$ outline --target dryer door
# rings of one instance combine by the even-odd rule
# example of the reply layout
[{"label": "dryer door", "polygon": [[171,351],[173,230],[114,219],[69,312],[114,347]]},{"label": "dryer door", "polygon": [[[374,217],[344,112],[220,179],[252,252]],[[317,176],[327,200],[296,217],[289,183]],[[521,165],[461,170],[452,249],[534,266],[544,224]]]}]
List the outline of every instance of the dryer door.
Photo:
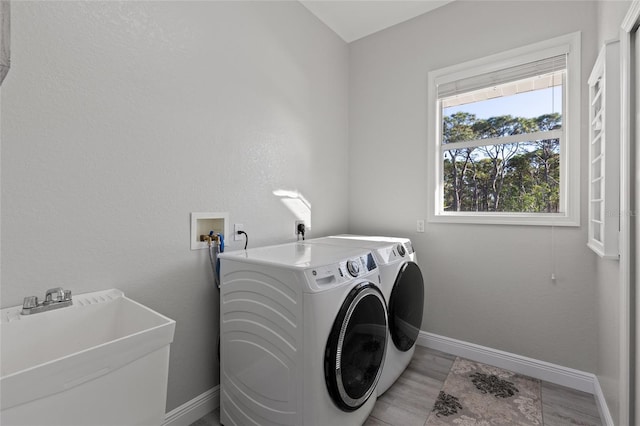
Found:
[{"label": "dryer door", "polygon": [[344,411],[354,411],[364,404],[375,389],[380,375],[385,357],[386,346],[387,314],[383,295],[375,284],[366,281],[354,287],[346,298],[335,320],[325,348],[324,366],[326,383],[330,395],[335,404]]},{"label": "dryer door", "polygon": [[401,268],[396,278],[389,300],[389,326],[391,337],[396,348],[401,351],[405,352],[412,348],[418,336],[422,323],[424,303],[424,284],[422,275],[420,269],[416,263],[412,262],[407,262]]}]

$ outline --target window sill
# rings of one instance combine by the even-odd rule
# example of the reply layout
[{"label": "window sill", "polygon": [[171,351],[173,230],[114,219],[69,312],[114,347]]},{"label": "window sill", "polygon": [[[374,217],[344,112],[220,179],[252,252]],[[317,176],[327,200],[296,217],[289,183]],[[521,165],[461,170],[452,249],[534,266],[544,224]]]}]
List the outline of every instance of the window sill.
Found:
[{"label": "window sill", "polygon": [[538,213],[534,214],[520,213],[502,213],[490,212],[486,213],[480,212],[441,212],[443,213],[433,214],[427,220],[432,223],[448,223],[471,224],[510,225],[541,226],[559,226],[576,227],[580,226],[579,218],[572,217],[562,213]]}]

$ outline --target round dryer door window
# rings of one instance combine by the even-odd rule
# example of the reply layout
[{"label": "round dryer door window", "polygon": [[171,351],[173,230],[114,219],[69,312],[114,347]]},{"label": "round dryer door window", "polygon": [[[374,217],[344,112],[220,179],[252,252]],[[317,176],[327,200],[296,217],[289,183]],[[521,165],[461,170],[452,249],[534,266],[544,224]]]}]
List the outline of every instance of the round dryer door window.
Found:
[{"label": "round dryer door window", "polygon": [[397,276],[390,296],[389,305],[389,328],[393,343],[398,350],[405,352],[412,348],[416,341],[422,324],[424,301],[424,284],[422,275],[420,269],[416,263],[412,262],[407,262],[401,268]]},{"label": "round dryer door window", "polygon": [[324,362],[325,378],[329,394],[336,405],[344,411],[354,411],[364,404],[373,392],[380,376],[385,356],[386,346],[387,314],[383,296],[378,287],[371,283],[362,283],[353,288],[346,298],[335,320],[326,345]]}]

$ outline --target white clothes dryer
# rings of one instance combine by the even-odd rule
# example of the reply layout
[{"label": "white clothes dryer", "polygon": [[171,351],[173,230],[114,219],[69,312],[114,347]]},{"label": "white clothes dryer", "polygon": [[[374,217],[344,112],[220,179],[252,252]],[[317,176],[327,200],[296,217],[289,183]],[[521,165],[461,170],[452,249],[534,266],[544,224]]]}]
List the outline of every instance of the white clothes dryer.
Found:
[{"label": "white clothes dryer", "polygon": [[221,423],[226,426],[255,424],[266,425],[362,425],[371,412],[376,400],[375,389],[383,367],[387,345],[387,313],[383,296],[379,286],[379,271],[373,255],[366,249],[294,243],[220,254],[221,266],[220,310],[221,390],[220,401]]},{"label": "white clothes dryer", "polygon": [[371,250],[380,270],[382,291],[388,306],[388,347],[382,374],[377,387],[377,396],[382,395],[398,378],[404,371],[410,362],[415,351],[415,345],[422,324],[424,304],[424,281],[421,271],[416,262],[416,255],[410,240],[401,238],[342,234],[334,236],[307,240],[307,244],[326,244],[344,247],[358,247]]}]

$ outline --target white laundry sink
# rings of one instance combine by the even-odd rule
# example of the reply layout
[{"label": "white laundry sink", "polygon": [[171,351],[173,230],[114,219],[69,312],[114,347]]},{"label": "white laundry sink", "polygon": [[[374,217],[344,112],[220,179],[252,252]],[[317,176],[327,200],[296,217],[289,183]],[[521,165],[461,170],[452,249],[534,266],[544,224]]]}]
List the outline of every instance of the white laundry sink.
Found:
[{"label": "white laundry sink", "polygon": [[0,310],[0,422],[3,426],[16,425],[157,425],[164,423],[169,352],[175,329],[174,321],[128,298],[120,290],[113,289],[105,291],[73,295],[73,306],[22,316],[20,306]]}]

